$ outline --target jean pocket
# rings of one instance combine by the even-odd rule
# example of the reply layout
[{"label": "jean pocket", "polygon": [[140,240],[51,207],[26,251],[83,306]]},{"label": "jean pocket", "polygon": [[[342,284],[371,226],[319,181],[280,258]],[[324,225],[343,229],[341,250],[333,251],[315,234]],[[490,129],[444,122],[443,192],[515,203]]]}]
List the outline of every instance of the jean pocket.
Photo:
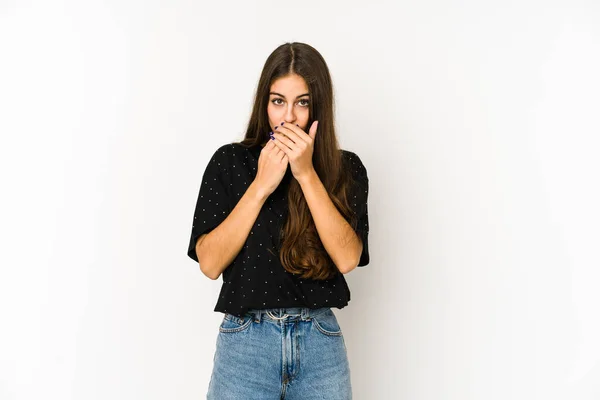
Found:
[{"label": "jean pocket", "polygon": [[312,317],[313,323],[317,330],[322,333],[329,336],[342,336],[341,328],[333,311],[330,309],[317,315]]},{"label": "jean pocket", "polygon": [[243,331],[249,327],[252,322],[252,317],[248,315],[242,317],[238,317],[229,313],[225,313],[222,321],[219,327],[219,331],[223,333],[230,333],[239,332]]}]

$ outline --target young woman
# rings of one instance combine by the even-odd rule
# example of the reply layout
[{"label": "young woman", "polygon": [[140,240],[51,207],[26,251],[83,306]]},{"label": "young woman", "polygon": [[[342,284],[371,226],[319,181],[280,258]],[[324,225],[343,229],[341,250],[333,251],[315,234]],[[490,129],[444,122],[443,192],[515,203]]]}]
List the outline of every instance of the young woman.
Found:
[{"label": "young woman", "polygon": [[331,307],[342,308],[348,304],[351,295],[343,275],[369,263],[367,198],[368,192],[367,170],[355,153],[340,149],[334,127],[333,88],[328,68],[322,56],[310,45],[294,42],[281,45],[267,58],[258,84],[251,116],[243,142],[226,143],[215,151],[204,172],[195,211],[188,255],[198,263],[202,272],[214,281],[223,275],[223,284],[214,310],[224,313],[217,340],[213,369],[207,395],[208,399],[303,399],[352,399],[350,370],[342,331]]}]

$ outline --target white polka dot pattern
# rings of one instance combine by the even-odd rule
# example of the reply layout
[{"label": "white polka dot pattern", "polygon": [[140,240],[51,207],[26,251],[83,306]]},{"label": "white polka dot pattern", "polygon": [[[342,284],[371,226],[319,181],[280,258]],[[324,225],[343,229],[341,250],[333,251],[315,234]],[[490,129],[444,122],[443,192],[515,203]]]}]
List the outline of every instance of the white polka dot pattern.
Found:
[{"label": "white polka dot pattern", "polygon": [[[259,214],[243,247],[231,264],[222,272],[223,283],[214,310],[242,317],[248,308],[307,307],[311,308],[328,307],[342,308],[348,304],[351,294],[343,274],[339,273],[334,278],[324,281],[299,279],[285,270],[279,261],[280,231],[288,217],[287,188],[293,177],[290,168],[276,190],[268,197]],[[256,176],[261,147],[247,148],[238,143],[230,143],[222,146],[213,154],[204,171],[197,200],[188,250],[188,256],[198,262],[195,250],[195,242],[199,236],[217,227],[230,213]],[[367,171],[360,159],[355,153],[343,150],[343,156],[356,179],[348,198],[350,204],[357,216],[356,232],[363,241],[363,250],[358,266],[369,264],[368,241],[368,180]]]},{"label": "white polka dot pattern", "polygon": [[358,266],[366,266],[369,262],[368,239],[369,226],[368,215],[368,201],[369,181],[366,167],[355,153],[349,151],[345,151],[348,156],[349,166],[352,170],[352,174],[355,180],[353,191],[349,198],[350,205],[353,209],[357,216],[357,224],[355,230],[363,243],[363,249]]},{"label": "white polka dot pattern", "polygon": [[209,232],[226,219],[232,209],[229,192],[229,180],[226,174],[222,173],[222,168],[226,167],[228,160],[226,145],[219,148],[212,156],[205,169],[199,191],[192,228],[192,233],[189,245],[188,252],[189,257],[198,262],[198,260],[195,249],[195,244],[198,238],[203,234]]}]

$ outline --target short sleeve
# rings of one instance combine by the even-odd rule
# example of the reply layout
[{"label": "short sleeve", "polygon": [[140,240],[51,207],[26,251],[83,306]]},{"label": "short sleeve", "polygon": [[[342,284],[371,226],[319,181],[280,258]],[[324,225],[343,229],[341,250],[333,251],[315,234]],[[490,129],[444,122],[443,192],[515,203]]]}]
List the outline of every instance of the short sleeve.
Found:
[{"label": "short sleeve", "polygon": [[357,218],[357,224],[355,228],[356,233],[361,239],[363,243],[363,248],[358,266],[364,266],[369,264],[370,259],[369,255],[368,236],[369,229],[368,212],[368,202],[369,182],[367,170],[358,155],[352,152],[348,152],[349,167],[351,170],[354,182],[349,200],[350,205],[355,213]]},{"label": "short sleeve", "polygon": [[191,235],[188,248],[188,256],[197,262],[199,261],[195,249],[197,240],[202,234],[210,232],[224,221],[231,211],[231,203],[228,190],[229,184],[227,148],[228,145],[223,145],[213,154],[205,169],[200,186],[193,219],[192,226]]}]

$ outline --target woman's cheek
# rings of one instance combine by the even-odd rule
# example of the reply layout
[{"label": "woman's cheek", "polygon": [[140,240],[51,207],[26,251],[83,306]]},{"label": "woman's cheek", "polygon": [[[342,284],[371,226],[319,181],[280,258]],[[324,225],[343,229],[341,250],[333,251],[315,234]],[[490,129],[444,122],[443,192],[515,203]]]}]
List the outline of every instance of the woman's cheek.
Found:
[{"label": "woman's cheek", "polygon": [[278,113],[273,107],[269,106],[267,110],[268,116],[271,121],[272,125],[273,123],[273,121],[275,121],[279,119],[278,117]]}]

